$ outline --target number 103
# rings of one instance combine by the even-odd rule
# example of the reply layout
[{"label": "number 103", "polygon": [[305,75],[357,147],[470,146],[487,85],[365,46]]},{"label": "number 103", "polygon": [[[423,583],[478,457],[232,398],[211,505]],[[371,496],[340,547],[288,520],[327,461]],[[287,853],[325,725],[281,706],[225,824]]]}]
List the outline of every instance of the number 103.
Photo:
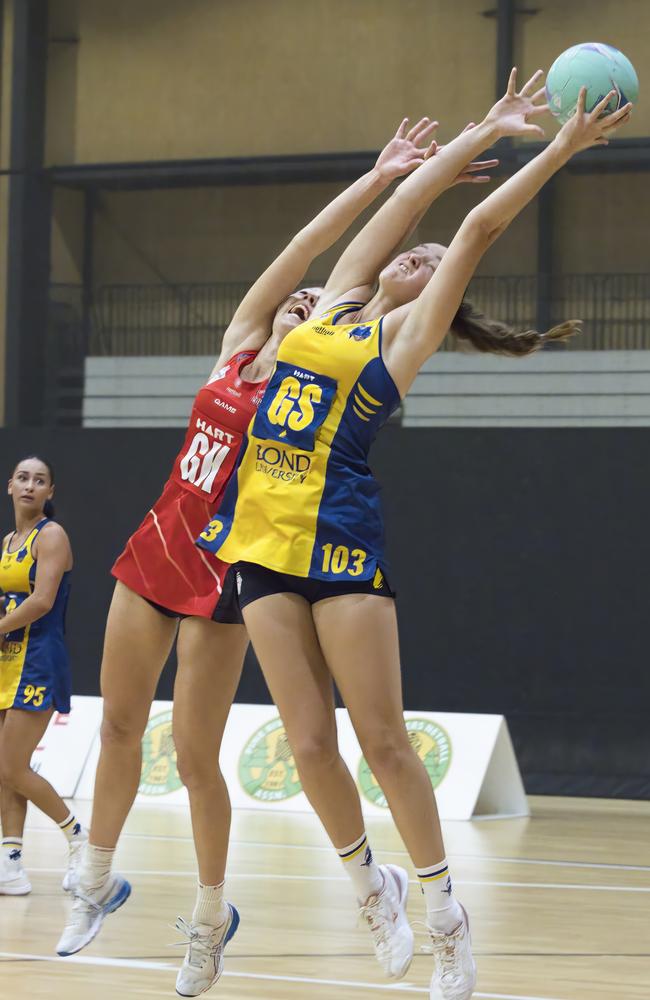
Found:
[{"label": "number 103", "polygon": [[334,547],[332,543],[328,543],[322,546],[323,556],[322,570],[326,573],[341,574],[347,571],[349,576],[357,576],[362,573],[367,554],[364,550],[358,549],[349,550],[346,546],[341,545]]}]

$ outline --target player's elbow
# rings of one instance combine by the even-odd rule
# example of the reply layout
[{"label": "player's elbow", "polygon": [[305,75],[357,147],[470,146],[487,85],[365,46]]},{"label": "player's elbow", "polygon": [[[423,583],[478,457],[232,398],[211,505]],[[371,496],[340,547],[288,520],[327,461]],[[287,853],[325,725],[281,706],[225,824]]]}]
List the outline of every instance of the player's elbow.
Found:
[{"label": "player's elbow", "polygon": [[481,205],[469,212],[463,224],[463,234],[466,241],[471,243],[479,253],[483,253],[491,244],[499,233],[499,225]]},{"label": "player's elbow", "polygon": [[47,595],[34,593],[30,607],[30,611],[35,615],[33,620],[37,620],[50,612],[54,604],[54,597]]},{"label": "player's elbow", "polygon": [[305,267],[328,246],[325,232],[319,232],[314,223],[310,223],[293,236],[289,245],[289,249],[293,256],[299,257]]},{"label": "player's elbow", "polygon": [[463,224],[464,235],[466,240],[472,243],[479,252],[482,252],[488,248],[494,239],[494,231],[497,227],[494,219],[490,218],[490,214],[479,205],[470,212]]}]

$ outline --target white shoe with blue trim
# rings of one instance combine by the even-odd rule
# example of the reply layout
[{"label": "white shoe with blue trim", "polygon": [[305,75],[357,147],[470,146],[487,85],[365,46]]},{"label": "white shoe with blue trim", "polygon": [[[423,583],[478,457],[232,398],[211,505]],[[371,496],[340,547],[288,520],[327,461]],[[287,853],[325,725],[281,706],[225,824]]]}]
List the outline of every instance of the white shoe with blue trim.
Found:
[{"label": "white shoe with blue trim", "polygon": [[85,894],[75,890],[70,918],[58,943],[56,951],[59,956],[70,956],[82,950],[96,937],[106,916],[121,907],[131,894],[131,886],[128,881],[118,874],[111,874],[107,884],[97,893]]},{"label": "white shoe with blue trim", "polygon": [[229,915],[226,921],[218,927],[202,924],[193,924],[179,917],[175,926],[189,939],[189,946],[182,966],[178,974],[176,984],[176,992],[182,997],[196,997],[210,989],[219,979],[223,971],[225,947],[237,931],[240,921],[239,913],[235,907],[228,903]]}]

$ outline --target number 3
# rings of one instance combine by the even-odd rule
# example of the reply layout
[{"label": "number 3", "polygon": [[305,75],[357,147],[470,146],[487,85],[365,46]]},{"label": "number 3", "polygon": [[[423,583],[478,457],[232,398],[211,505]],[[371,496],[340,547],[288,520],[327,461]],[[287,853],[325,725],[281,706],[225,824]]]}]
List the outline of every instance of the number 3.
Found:
[{"label": "number 3", "polygon": [[213,519],[201,533],[200,537],[206,541],[211,542],[215,541],[220,532],[223,530],[223,522],[217,519]]}]

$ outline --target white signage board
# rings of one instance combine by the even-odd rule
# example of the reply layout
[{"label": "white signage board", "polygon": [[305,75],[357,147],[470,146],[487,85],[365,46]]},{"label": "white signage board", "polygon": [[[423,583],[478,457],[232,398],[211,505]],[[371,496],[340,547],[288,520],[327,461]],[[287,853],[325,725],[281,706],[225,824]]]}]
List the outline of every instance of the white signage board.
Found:
[{"label": "white signage board", "polygon": [[73,696],[71,700],[71,713],[66,715],[54,711],[47,730],[31,758],[31,768],[49,781],[60,795],[67,798],[75,795],[80,778],[85,768],[90,751],[101,722],[101,698]]},{"label": "white signage board", "polygon": [[[431,778],[442,819],[464,820],[476,816],[528,815],[528,805],[505,718],[495,715],[449,713],[405,712],[405,720],[410,739]],[[233,705],[222,743],[221,765],[234,807],[303,812],[312,809],[301,788],[295,762],[275,706]],[[160,701],[153,704],[143,743],[142,777],[137,802],[187,804],[187,795],[178,775],[172,732],[172,704]],[[388,815],[387,801],[365,761],[346,710],[340,709],[336,712],[340,750],[360,790],[364,812],[369,815]],[[96,739],[77,789],[77,798],[91,797],[99,747]]]}]

